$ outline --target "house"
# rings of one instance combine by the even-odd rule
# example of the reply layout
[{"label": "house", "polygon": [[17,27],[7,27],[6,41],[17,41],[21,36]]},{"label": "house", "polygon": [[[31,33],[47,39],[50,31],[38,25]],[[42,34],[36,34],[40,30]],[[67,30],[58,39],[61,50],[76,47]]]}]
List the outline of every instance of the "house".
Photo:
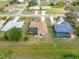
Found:
[{"label": "house", "polygon": [[24,21],[22,21],[18,22],[18,21],[20,17],[18,16],[16,17],[12,20],[7,23],[1,30],[1,31],[6,32],[7,32],[14,27],[21,29],[23,27]]},{"label": "house", "polygon": [[57,38],[71,38],[71,35],[74,31],[70,24],[66,22],[64,22],[60,24],[56,24],[55,23],[54,28],[56,35]]},{"label": "house", "polygon": [[31,7],[28,9],[33,10],[35,11],[35,15],[38,15],[38,10],[41,9],[37,6],[33,6],[35,7]]},{"label": "house", "polygon": [[9,21],[1,30],[1,31],[6,32],[7,32],[14,27],[19,28],[17,29],[22,29],[24,22],[23,21],[19,22]]},{"label": "house", "polygon": [[48,34],[48,31],[46,22],[44,22],[40,21],[38,22],[34,20],[30,22],[29,29],[29,34],[36,35],[43,36]]},{"label": "house", "polygon": [[76,0],[65,0],[66,3],[72,3]]},{"label": "house", "polygon": [[58,0],[51,0],[51,3],[55,5],[56,4],[60,1]]},{"label": "house", "polygon": [[79,22],[79,18],[78,17],[77,22]]},{"label": "house", "polygon": [[18,0],[18,2],[22,2],[21,3],[25,1],[23,0]]},{"label": "house", "polygon": [[37,0],[37,2],[40,6],[41,2],[40,0]]},{"label": "house", "polygon": [[6,7],[5,7],[4,11],[9,11],[10,12],[14,10],[18,10],[22,8],[19,4],[15,3],[13,4],[11,4]]}]

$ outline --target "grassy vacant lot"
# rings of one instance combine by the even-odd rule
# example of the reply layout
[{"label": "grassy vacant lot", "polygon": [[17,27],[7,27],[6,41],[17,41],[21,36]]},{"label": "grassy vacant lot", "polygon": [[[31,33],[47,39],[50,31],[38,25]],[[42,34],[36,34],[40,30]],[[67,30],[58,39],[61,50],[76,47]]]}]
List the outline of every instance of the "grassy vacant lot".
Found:
[{"label": "grassy vacant lot", "polygon": [[[66,54],[70,54],[78,56],[78,59],[79,59],[79,39],[73,40],[62,40],[56,39],[55,40],[54,35],[52,31],[51,25],[49,20],[50,19],[46,17],[46,20],[48,27],[49,34],[48,37],[42,37],[38,38],[38,37],[29,36],[29,37],[28,41],[24,41],[14,42],[0,41],[0,51],[4,51],[8,49],[12,49],[16,52],[15,53],[13,57],[13,59],[18,58],[18,59],[22,58],[23,59],[23,58],[27,59],[25,58],[30,59],[28,58],[33,59],[67,59],[69,58],[64,58],[65,53]],[[22,20],[25,21],[24,29],[22,30],[24,30],[23,34],[27,33],[25,32],[28,27],[27,24],[28,26],[29,21],[33,18],[38,21],[41,19],[38,17],[34,18],[36,17],[21,17],[20,20],[21,22]]]}]

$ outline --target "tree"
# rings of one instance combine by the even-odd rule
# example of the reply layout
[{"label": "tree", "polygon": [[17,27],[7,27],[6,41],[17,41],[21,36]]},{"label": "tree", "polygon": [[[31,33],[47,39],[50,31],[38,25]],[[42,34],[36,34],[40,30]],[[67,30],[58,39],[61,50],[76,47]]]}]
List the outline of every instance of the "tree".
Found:
[{"label": "tree", "polygon": [[8,38],[7,33],[4,33],[4,39],[7,40],[8,40]]},{"label": "tree", "polygon": [[76,10],[76,8],[72,5],[68,5],[63,9],[67,10],[72,11],[72,12]]},{"label": "tree", "polygon": [[78,16],[76,12],[75,11],[73,12],[69,12],[65,13],[66,17],[72,20],[72,19],[76,19]]},{"label": "tree", "polygon": [[79,6],[79,0],[75,0],[72,4],[72,5],[77,6]]},{"label": "tree", "polygon": [[12,41],[16,41],[20,40],[22,36],[21,31],[21,30],[16,28],[15,26],[14,28],[12,28],[9,32],[7,36],[8,36],[8,40]]},{"label": "tree", "polygon": [[0,59],[10,59],[10,57],[12,57],[14,53],[14,51],[10,49],[8,49],[8,50],[0,52]]},{"label": "tree", "polygon": [[65,54],[63,55],[64,59],[77,59],[77,56],[73,54]]}]

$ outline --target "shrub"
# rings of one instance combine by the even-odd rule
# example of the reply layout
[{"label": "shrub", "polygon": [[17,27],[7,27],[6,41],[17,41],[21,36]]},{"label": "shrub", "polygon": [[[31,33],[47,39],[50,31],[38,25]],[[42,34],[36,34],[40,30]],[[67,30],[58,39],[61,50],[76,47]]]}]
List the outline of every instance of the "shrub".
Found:
[{"label": "shrub", "polygon": [[13,56],[14,52],[13,50],[9,49],[8,50],[0,52],[0,59],[9,59]]},{"label": "shrub", "polygon": [[8,36],[8,40],[12,41],[16,41],[20,40],[22,36],[21,31],[21,30],[16,28],[15,26],[14,28],[12,28],[9,32],[7,36]]}]

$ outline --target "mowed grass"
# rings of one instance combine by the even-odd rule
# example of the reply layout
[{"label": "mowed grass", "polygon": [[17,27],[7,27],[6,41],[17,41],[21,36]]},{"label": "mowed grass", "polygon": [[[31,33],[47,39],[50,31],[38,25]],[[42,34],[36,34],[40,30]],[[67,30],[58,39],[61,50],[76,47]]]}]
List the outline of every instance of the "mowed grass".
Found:
[{"label": "mowed grass", "polygon": [[[4,51],[8,49],[11,49],[15,51],[14,58],[19,57],[19,58],[22,57],[27,57],[25,58],[30,57],[31,59],[35,59],[33,58],[38,59],[36,58],[40,59],[44,59],[42,58],[49,59],[62,59],[60,58],[64,59],[66,59],[62,57],[66,54],[73,54],[77,56],[79,56],[79,50],[74,48],[75,49],[67,48],[56,48],[51,44],[38,44],[38,45],[30,43],[29,46],[27,43],[29,42],[15,42],[17,43],[13,42],[15,43],[11,42],[13,43],[10,42],[6,43],[5,41],[4,44],[0,42],[1,46],[0,44],[0,51]],[[2,44],[3,44],[3,45],[2,46]],[[31,44],[31,45],[30,46],[30,44]]]},{"label": "mowed grass", "polygon": [[34,10],[30,10],[26,8],[25,10],[24,8],[23,14],[34,14]]},{"label": "mowed grass", "polygon": [[65,10],[62,8],[54,8],[52,9],[47,11],[46,13],[49,14],[65,14]]}]

